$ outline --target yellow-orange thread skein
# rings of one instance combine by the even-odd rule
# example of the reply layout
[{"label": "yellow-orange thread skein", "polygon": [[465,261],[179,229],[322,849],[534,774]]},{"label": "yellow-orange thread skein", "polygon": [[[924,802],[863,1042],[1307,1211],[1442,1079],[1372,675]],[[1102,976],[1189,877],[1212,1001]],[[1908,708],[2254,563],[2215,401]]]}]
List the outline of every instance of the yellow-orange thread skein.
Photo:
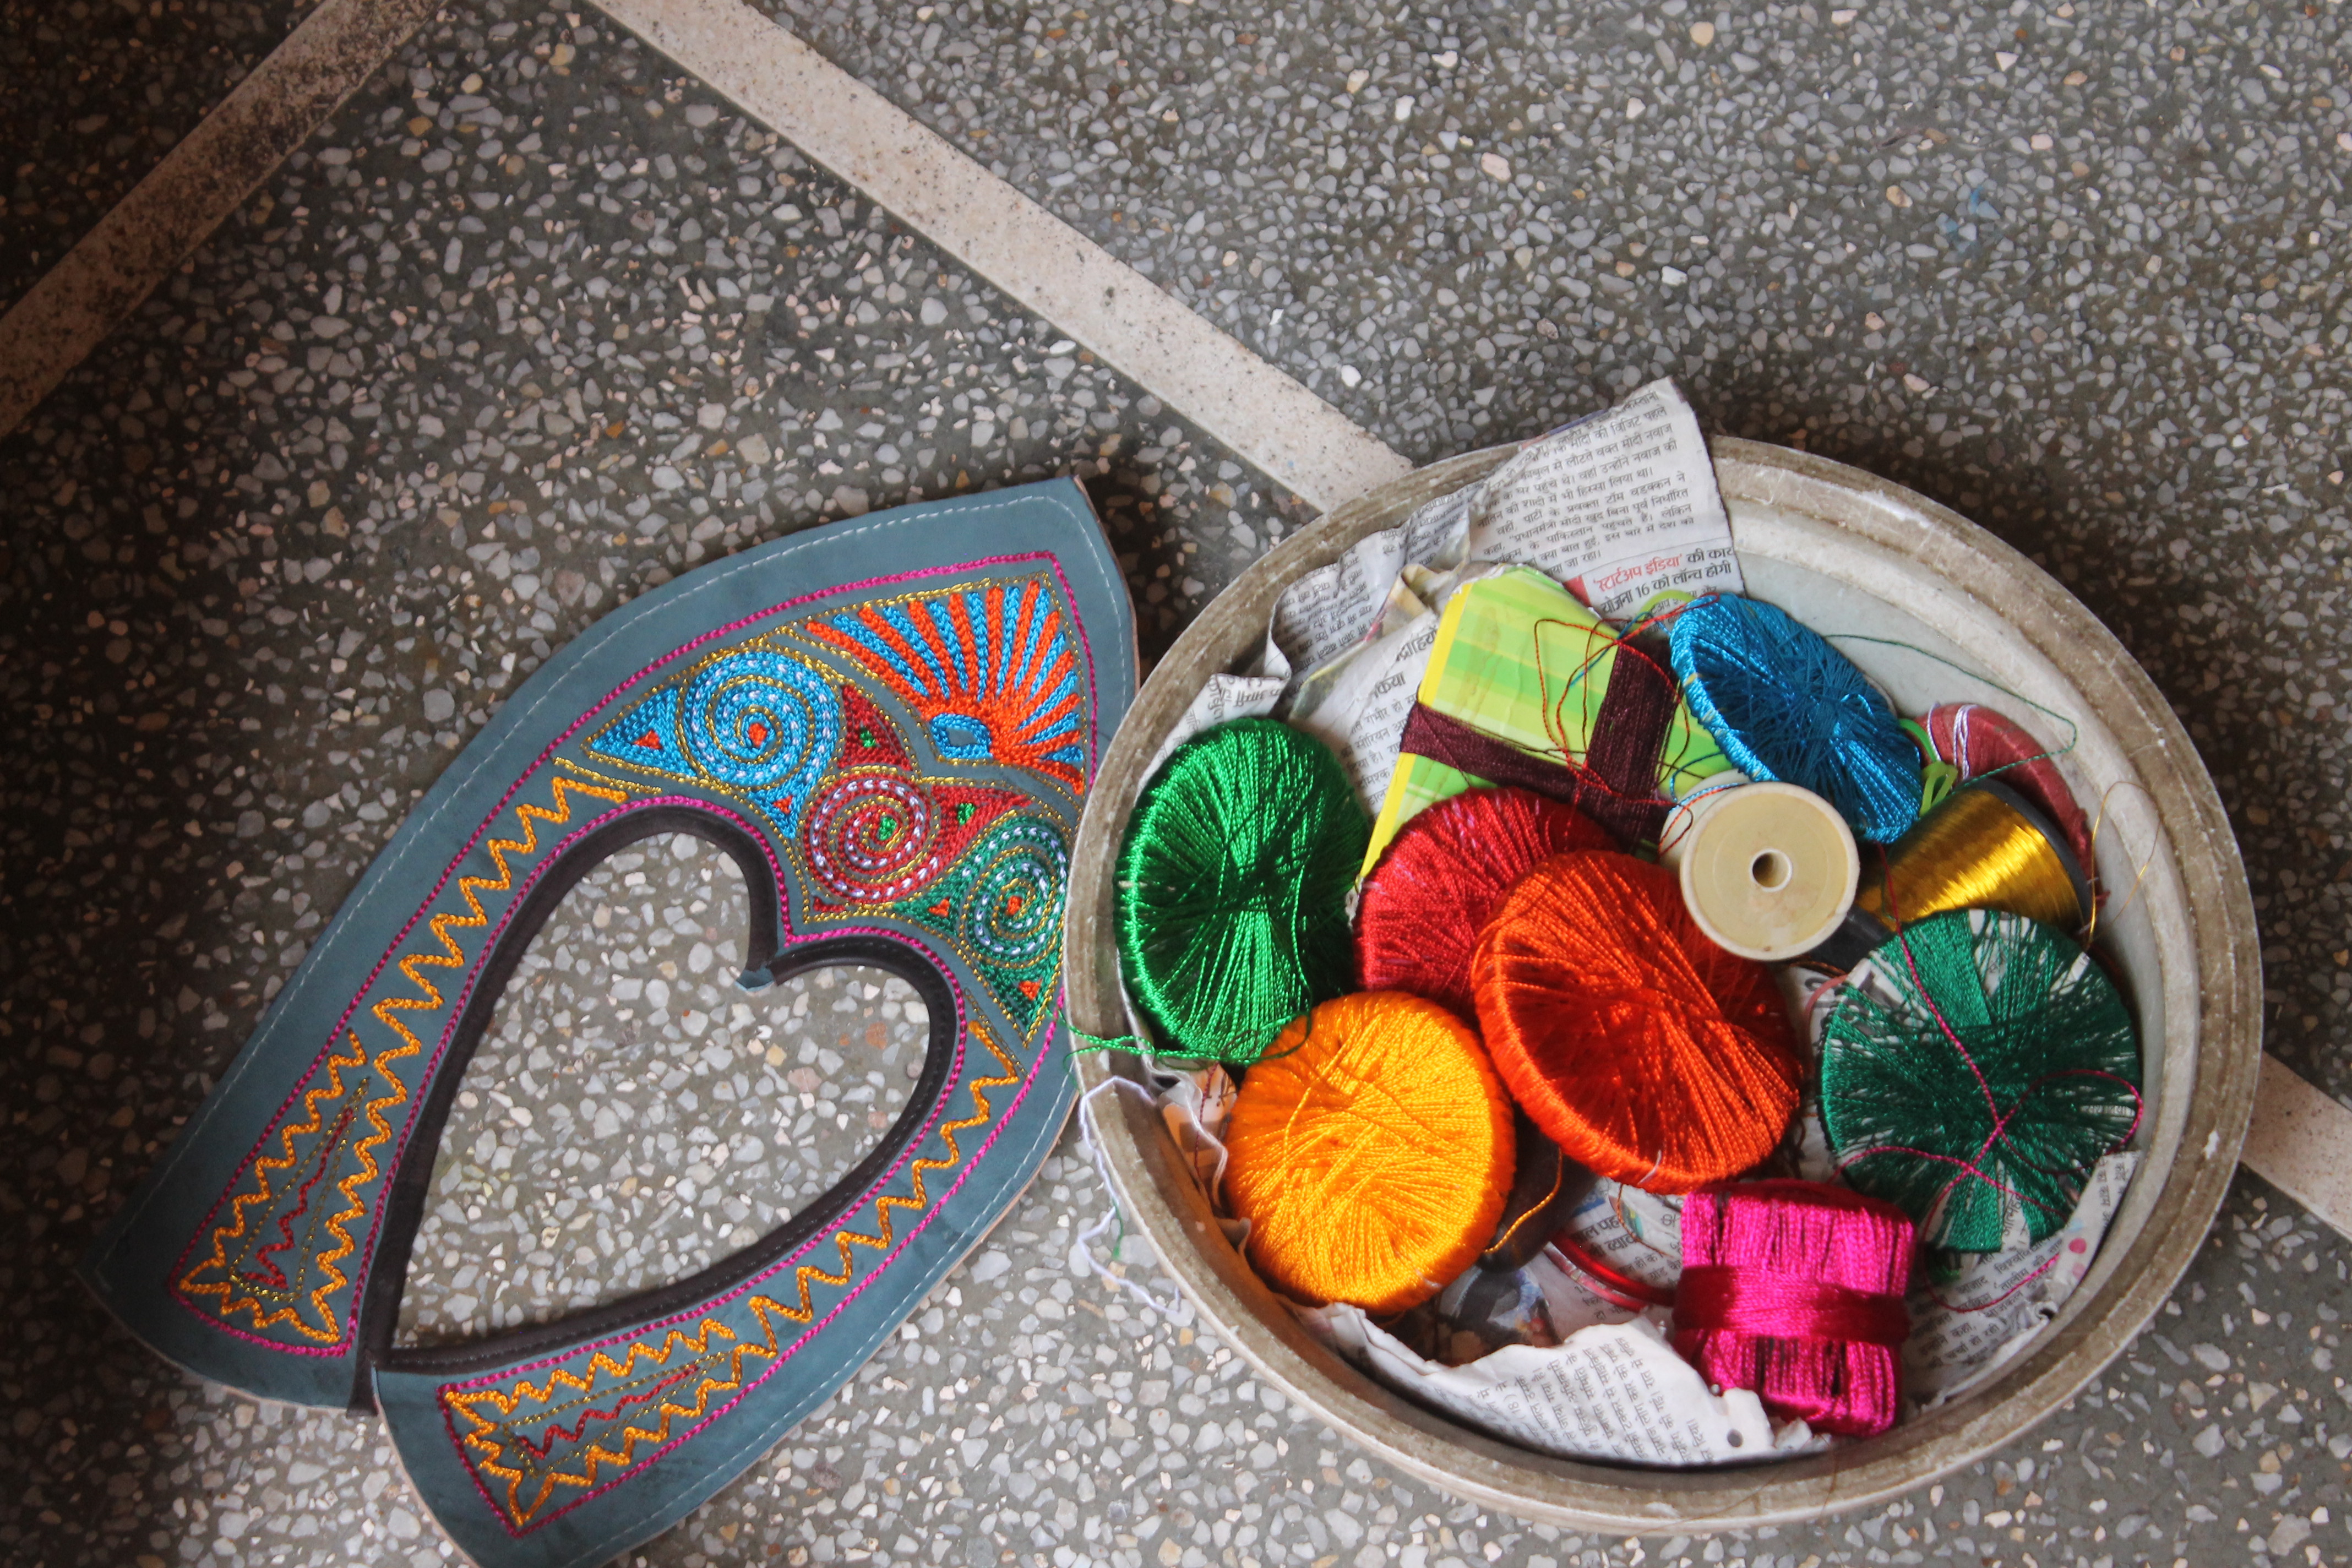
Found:
[{"label": "yellow-orange thread skein", "polygon": [[1501,1217],[1516,1164],[1511,1107],[1474,1029],[1437,1004],[1395,991],[1339,996],[1292,1023],[1244,1080],[1229,1128],[1225,1189],[1232,1212],[1252,1223],[1246,1252],[1261,1276],[1278,1290],[1310,1304],[1348,1301],[1377,1315],[1402,1311],[1427,1300],[1475,1260]]}]

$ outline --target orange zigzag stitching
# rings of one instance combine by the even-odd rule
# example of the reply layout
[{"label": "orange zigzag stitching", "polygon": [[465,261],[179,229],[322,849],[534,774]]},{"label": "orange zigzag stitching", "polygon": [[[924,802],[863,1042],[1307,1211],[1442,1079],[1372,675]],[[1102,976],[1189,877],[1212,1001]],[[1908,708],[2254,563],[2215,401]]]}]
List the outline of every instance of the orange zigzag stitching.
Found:
[{"label": "orange zigzag stitching", "polygon": [[1004,1069],[1004,1077],[976,1079],[971,1085],[976,1113],[940,1128],[950,1155],[944,1160],[918,1159],[911,1167],[913,1197],[887,1194],[877,1201],[879,1237],[845,1230],[835,1234],[844,1270],[837,1278],[806,1263],[795,1272],[800,1299],[798,1310],[758,1294],[746,1302],[767,1333],[766,1344],[738,1342],[730,1352],[728,1380],[707,1377],[698,1384],[692,1409],[663,1400],[657,1426],[625,1426],[618,1452],[598,1441],[583,1451],[577,1473],[556,1469],[542,1476],[539,1495],[525,1508],[518,1494],[526,1478],[522,1469],[495,1462],[506,1446],[492,1435],[497,1428],[473,1407],[488,1402],[504,1417],[526,1398],[543,1403],[559,1383],[587,1394],[597,1372],[625,1376],[643,1356],[663,1365],[681,1341],[703,1355],[711,1331],[735,1338],[721,1323],[705,1318],[692,1339],[672,1329],[658,1352],[633,1344],[625,1362],[617,1364],[600,1352],[591,1363],[589,1381],[560,1369],[537,1391],[521,1382],[511,1396],[496,1390],[447,1397],[476,1426],[464,1441],[484,1457],[481,1468],[508,1483],[509,1510],[517,1524],[524,1523],[543,1506],[557,1482],[579,1488],[593,1486],[603,1466],[627,1468],[638,1442],[666,1442],[675,1417],[700,1420],[712,1394],[740,1388],[744,1356],[774,1357],[777,1336],[771,1312],[803,1325],[812,1321],[810,1278],[838,1286],[846,1282],[854,1264],[848,1247],[852,1240],[886,1253],[893,1241],[892,1207],[919,1212],[929,1205],[923,1173],[952,1169],[962,1158],[955,1133],[986,1123],[994,1115],[985,1090],[1017,1084],[1020,1068],[977,1023],[973,1033]]},{"label": "orange zigzag stitching", "polygon": [[795,1273],[799,1300],[797,1309],[770,1302],[779,1312],[803,1325],[812,1321],[810,1279],[814,1278],[837,1287],[846,1284],[854,1267],[849,1243],[856,1241],[876,1250],[887,1252],[892,1244],[894,1226],[890,1210],[895,1207],[919,1212],[928,1205],[924,1179],[925,1171],[947,1171],[959,1163],[961,1158],[955,1133],[985,1123],[992,1115],[984,1089],[1010,1086],[1019,1081],[1019,1065],[1001,1049],[984,1026],[975,1022],[971,1026],[974,1035],[1005,1069],[1006,1077],[975,1079],[971,1085],[972,1099],[979,1109],[973,1116],[944,1125],[940,1132],[950,1152],[945,1161],[919,1159],[911,1165],[913,1197],[906,1198],[886,1194],[876,1205],[881,1235],[877,1237],[843,1229],[835,1237],[843,1271],[837,1276],[825,1273],[815,1264],[802,1264]]},{"label": "orange zigzag stitching", "polygon": [[616,804],[625,804],[626,795],[615,790],[587,785],[559,776],[551,780],[553,812],[529,803],[518,807],[516,815],[522,826],[521,839],[492,839],[485,847],[500,870],[497,880],[474,877],[460,877],[457,889],[471,912],[464,916],[449,910],[431,918],[429,932],[443,944],[445,954],[413,953],[400,960],[399,969],[424,994],[422,998],[386,997],[371,1009],[379,1021],[403,1037],[413,1049],[422,1050],[422,1041],[393,1013],[404,1010],[436,1010],[445,1005],[440,992],[420,973],[420,966],[463,967],[466,955],[449,931],[486,926],[488,916],[475,892],[478,889],[500,894],[512,889],[512,869],[506,857],[509,850],[528,856],[538,851],[535,821],[563,826],[571,821],[570,795],[574,793]]},{"label": "orange zigzag stitching", "polygon": [[[214,1230],[212,1256],[183,1276],[177,1287],[184,1298],[208,1296],[220,1298],[215,1311],[224,1319],[236,1310],[249,1313],[257,1330],[291,1321],[301,1331],[313,1339],[333,1339],[340,1331],[332,1326],[323,1334],[300,1321],[297,1308],[286,1308],[268,1312],[257,1297],[233,1298],[234,1273],[226,1258],[226,1242],[245,1236],[247,1208],[272,1199],[272,1173],[290,1170],[295,1164],[294,1146],[297,1140],[318,1132],[323,1125],[322,1105],[339,1099],[347,1091],[341,1076],[343,1068],[363,1067],[367,1057],[355,1034],[347,1035],[353,1054],[346,1058],[329,1054],[329,1080],[304,1095],[304,1121],[282,1129],[280,1156],[261,1156],[253,1163],[257,1188],[232,1202],[230,1219]],[[200,1276],[216,1268],[226,1276],[219,1283],[200,1283]]]},{"label": "orange zigzag stitching", "polygon": [[[371,1009],[377,1020],[400,1037],[401,1044],[379,1054],[373,1064],[392,1090],[365,1107],[371,1131],[352,1150],[361,1166],[337,1184],[346,1205],[326,1224],[337,1245],[310,1262],[326,1279],[310,1298],[325,1328],[314,1331],[290,1308],[256,1327],[290,1321],[308,1337],[325,1342],[341,1338],[340,1320],[327,1299],[349,1281],[337,1265],[356,1249],[346,1224],[365,1212],[359,1192],[381,1173],[373,1152],[391,1138],[393,1128],[381,1112],[406,1102],[406,1086],[387,1069],[389,1063],[422,1053],[424,1042],[395,1016],[397,1010],[439,1010],[446,999],[420,972],[421,966],[462,967],[467,959],[450,931],[484,927],[488,920],[476,890],[502,893],[511,889],[514,877],[508,852],[526,857],[539,852],[536,822],[566,826],[572,819],[571,794],[624,805],[627,797],[622,792],[583,784],[558,776],[551,781],[552,811],[527,802],[516,809],[521,837],[491,839],[485,847],[499,869],[497,880],[461,876],[457,889],[471,912],[464,916],[449,910],[432,918],[428,928],[446,953],[411,952],[397,967],[424,994],[423,998],[385,997]],[[223,1226],[215,1232],[215,1258],[221,1256],[225,1237],[242,1233],[244,1206],[269,1197],[266,1174],[260,1191],[238,1201],[233,1207],[234,1229]],[[313,1110],[310,1127],[288,1130],[288,1150],[296,1132],[316,1132],[319,1121]]]},{"label": "orange zigzag stitching", "polygon": [[554,1390],[560,1385],[590,1394],[600,1376],[624,1381],[634,1373],[640,1360],[664,1367],[677,1346],[684,1342],[697,1357],[706,1353],[709,1331],[714,1330],[732,1339],[732,1332],[716,1319],[705,1318],[692,1334],[671,1328],[658,1351],[648,1347],[643,1341],[631,1344],[624,1361],[616,1363],[601,1350],[593,1357],[586,1377],[560,1367],[537,1389],[526,1380],[520,1382],[511,1394],[495,1389],[453,1398],[453,1402],[467,1407],[476,1403],[489,1403],[503,1418],[523,1401],[551,1405]]},{"label": "orange zigzag stitching", "polygon": [[[420,966],[462,967],[466,956],[449,931],[484,927],[488,920],[476,889],[504,894],[513,887],[513,870],[506,856],[510,850],[524,858],[539,852],[536,821],[561,827],[571,821],[570,792],[624,805],[627,796],[618,792],[579,784],[560,776],[551,779],[552,811],[526,802],[515,810],[522,837],[489,840],[485,848],[499,868],[498,880],[461,876],[457,887],[471,913],[462,917],[450,910],[433,917],[428,928],[446,948],[445,956],[414,952],[399,963],[401,972],[431,999],[386,997],[371,1010],[379,1022],[401,1036],[404,1045],[376,1057],[377,1070],[383,1071],[390,1062],[422,1053],[423,1042],[394,1015],[394,1010],[439,1009],[445,1003],[439,992],[419,972]],[[394,1091],[366,1108],[373,1131],[353,1147],[360,1167],[339,1184],[347,1206],[326,1224],[337,1245],[314,1261],[327,1279],[312,1296],[322,1315],[332,1317],[325,1299],[347,1281],[337,1265],[354,1251],[356,1246],[344,1225],[366,1210],[358,1190],[373,1182],[379,1171],[373,1151],[391,1138],[393,1129],[379,1111],[405,1102],[406,1088],[387,1070],[383,1075]]]},{"label": "orange zigzag stitching", "polygon": [[415,1054],[418,1048],[414,1040],[376,1056],[374,1065],[392,1092],[369,1102],[364,1110],[373,1131],[353,1147],[360,1167],[337,1184],[346,1203],[343,1210],[328,1220],[326,1228],[336,1239],[336,1247],[318,1258],[314,1266],[324,1274],[324,1281],[311,1294],[312,1304],[323,1321],[332,1327],[337,1317],[327,1298],[347,1282],[337,1264],[353,1251],[355,1246],[344,1224],[364,1212],[364,1202],[358,1194],[359,1189],[373,1182],[380,1171],[373,1152],[392,1136],[393,1128],[381,1113],[383,1109],[403,1104],[407,1097],[404,1083],[387,1069],[389,1063]]},{"label": "orange zigzag stitching", "polygon": [[[601,1374],[625,1379],[642,1360],[663,1367],[681,1343],[692,1351],[694,1360],[707,1355],[713,1334],[733,1342],[736,1334],[719,1320],[705,1317],[691,1335],[671,1329],[658,1351],[641,1343],[632,1344],[624,1362],[616,1363],[601,1352],[592,1360],[588,1377],[560,1368],[536,1390],[525,1380],[509,1394],[497,1389],[447,1398],[473,1425],[466,1444],[485,1456],[483,1468],[507,1482],[509,1511],[518,1523],[525,1521],[543,1505],[557,1481],[581,1488],[593,1484],[601,1463],[625,1463],[625,1458],[593,1443],[583,1455],[581,1473],[575,1475],[558,1469],[541,1477],[539,1493],[527,1507],[520,1502],[520,1489],[529,1478],[522,1469],[496,1463],[508,1446],[495,1435],[498,1424],[483,1417],[477,1406],[487,1403],[503,1418],[526,1399],[545,1404],[559,1384],[580,1392],[585,1404]],[[664,1401],[661,1431],[666,1433],[672,1415],[699,1415],[713,1387],[732,1388],[740,1382],[741,1357],[748,1352],[773,1357],[776,1334],[762,1308],[764,1299],[754,1297],[750,1304],[768,1331],[767,1345],[738,1345],[731,1358],[730,1375],[737,1381],[720,1384],[707,1377],[697,1389],[697,1407],[691,1414]],[[538,1421],[556,1413],[550,1409],[531,1418]]]}]

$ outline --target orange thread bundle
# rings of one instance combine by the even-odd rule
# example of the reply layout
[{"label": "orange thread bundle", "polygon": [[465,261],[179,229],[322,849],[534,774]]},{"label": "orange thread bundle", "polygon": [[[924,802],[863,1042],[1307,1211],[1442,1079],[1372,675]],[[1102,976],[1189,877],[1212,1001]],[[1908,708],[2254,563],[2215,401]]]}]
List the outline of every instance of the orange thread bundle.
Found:
[{"label": "orange thread bundle", "polygon": [[1674,872],[1620,853],[1580,850],[1554,857],[1530,871],[1496,910],[1474,958],[1473,981],[1485,1044],[1513,1098],[1564,1152],[1601,1174],[1659,1193],[1682,1193],[1747,1172],[1774,1149],[1796,1107],[1802,1072],[1781,998],[1767,966],[1727,952],[1706,938],[1688,913]]},{"label": "orange thread bundle", "polygon": [[1225,1187],[1230,1209],[1252,1226],[1246,1250],[1267,1282],[1293,1298],[1317,1304],[1345,1300],[1377,1315],[1402,1311],[1430,1299],[1473,1263],[1493,1236],[1513,1176],[1516,1153],[1512,1110],[1475,1032],[1444,1007],[1400,992],[1374,992],[1337,997],[1290,1025],[1244,1080],[1228,1130]]}]

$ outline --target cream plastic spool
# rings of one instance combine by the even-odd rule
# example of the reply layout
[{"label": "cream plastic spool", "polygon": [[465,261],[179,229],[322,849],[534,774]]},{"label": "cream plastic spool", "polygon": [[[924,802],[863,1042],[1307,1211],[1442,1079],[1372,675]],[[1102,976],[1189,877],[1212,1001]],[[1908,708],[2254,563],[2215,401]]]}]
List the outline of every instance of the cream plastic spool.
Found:
[{"label": "cream plastic spool", "polygon": [[[1785,607],[1815,628],[1895,640],[1956,662],[2077,721],[2079,742],[2058,764],[2082,800],[2109,800],[2097,849],[2107,885],[2129,888],[2145,862],[2137,897],[2102,920],[2101,942],[2141,1029],[2148,1111],[2134,1144],[2147,1158],[2084,1282],[2032,1342],[1969,1394],[1832,1454],[1733,1468],[1668,1472],[1541,1456],[1431,1413],[1326,1349],[1291,1318],[1228,1244],[1162,1118],[1135,1095],[1093,1101],[1108,1169],[1124,1206],[1203,1320],[1265,1383],[1372,1455],[1480,1506],[1580,1530],[1666,1534],[1794,1522],[1874,1504],[1966,1466],[2015,1440],[2114,1360],[2160,1308],[2205,1237],[2234,1171],[2259,1069],[2262,974],[2251,900],[2231,832],[2210,782],[2169,705],[2112,635],[2058,584],[2006,543],[1922,496],[1859,470],[1782,448],[1718,438],[1710,446],[1750,594]],[[1210,674],[1244,669],[1257,655],[1275,601],[1287,584],[1432,500],[1481,479],[1517,450],[1499,447],[1433,465],[1344,504],[1255,563],[1202,614],[1158,663],[1102,762],[1076,843],[1065,936],[1071,1022],[1101,1037],[1125,1033],[1113,934],[1118,842],[1152,758]],[[1881,643],[1838,643],[1907,712],[1962,695],[1994,703],[2041,732],[2045,721],[1930,658]],[[1085,1086],[1139,1072],[1134,1058],[1100,1053],[1077,1059]]]},{"label": "cream plastic spool", "polygon": [[1763,782],[1734,786],[1699,797],[1690,805],[1691,823],[1663,849],[1661,859],[1677,870],[1684,902],[1703,932],[1718,945],[1743,957],[1771,963],[1785,963],[1811,951],[1835,931],[1855,900],[1862,863],[1851,828],[1822,797],[1789,783]]}]

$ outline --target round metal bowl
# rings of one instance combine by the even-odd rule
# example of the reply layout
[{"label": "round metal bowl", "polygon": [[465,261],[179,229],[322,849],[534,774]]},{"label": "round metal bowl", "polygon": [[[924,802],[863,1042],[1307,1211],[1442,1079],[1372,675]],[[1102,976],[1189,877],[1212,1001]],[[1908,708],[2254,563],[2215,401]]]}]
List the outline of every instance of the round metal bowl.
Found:
[{"label": "round metal bowl", "polygon": [[[1912,647],[1849,642],[1841,647],[1914,713],[1936,700],[1981,697],[2034,723],[2037,717],[1914,650],[1930,650],[2077,721],[2081,740],[2060,765],[2095,817],[2102,874],[2116,890],[2100,936],[2141,1026],[2148,1107],[2137,1143],[2146,1159],[2086,1279],[2030,1347],[1985,1384],[1882,1436],[1817,1456],[1736,1468],[1667,1470],[1547,1458],[1457,1424],[1395,1393],[1310,1338],[1229,1247],[1159,1118],[1129,1094],[1097,1100],[1097,1121],[1119,1198],[1204,1320],[1273,1384],[1370,1453],[1465,1499],[1528,1519],[1584,1529],[1664,1533],[1799,1521],[1878,1501],[1974,1461],[2018,1437],[2101,1371],[2155,1314],[2195,1253],[2222,1201],[2248,1122],[2260,1059],[2261,972],[2253,912],[2239,854],[2210,780],[2166,700],[2112,635],[2058,584],[2013,549],[1947,509],[1889,481],[1796,451],[1725,438],[1711,448],[1749,588],[1821,630],[1857,633]],[[1065,954],[1072,1022],[1101,1037],[1125,1032],[1113,933],[1116,855],[1147,764],[1209,675],[1247,668],[1280,591],[1367,534],[1396,525],[1423,502],[1482,478],[1514,450],[1496,447],[1433,465],[1345,504],[1247,570],[1182,636],[1150,676],[1102,763],[1075,849]],[[1087,1087],[1136,1068],[1132,1058],[1097,1053],[1080,1058]]]}]

